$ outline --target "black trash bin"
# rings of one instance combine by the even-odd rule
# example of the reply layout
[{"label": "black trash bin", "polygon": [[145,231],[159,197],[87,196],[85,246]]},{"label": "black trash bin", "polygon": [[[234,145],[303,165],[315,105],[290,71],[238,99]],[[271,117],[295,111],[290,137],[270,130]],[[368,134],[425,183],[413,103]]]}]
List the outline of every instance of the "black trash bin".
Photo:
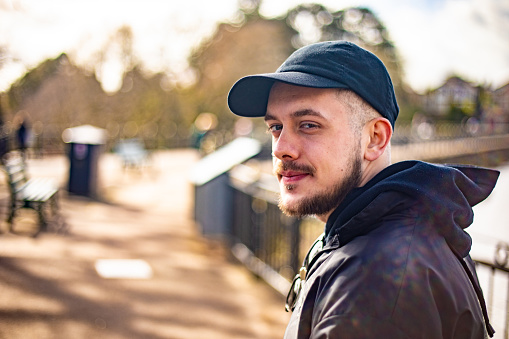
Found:
[{"label": "black trash bin", "polygon": [[67,151],[69,160],[69,169],[68,192],[73,194],[96,198],[98,197],[98,164],[102,149],[106,139],[106,131],[96,127],[88,125],[75,127],[66,129],[63,134],[63,139],[68,145]]}]

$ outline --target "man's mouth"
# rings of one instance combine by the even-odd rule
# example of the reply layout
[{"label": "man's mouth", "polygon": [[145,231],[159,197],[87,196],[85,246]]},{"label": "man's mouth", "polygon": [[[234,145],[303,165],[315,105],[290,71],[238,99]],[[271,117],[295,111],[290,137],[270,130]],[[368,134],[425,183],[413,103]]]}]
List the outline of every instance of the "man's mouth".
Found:
[{"label": "man's mouth", "polygon": [[304,172],[288,171],[284,171],[279,173],[278,172],[278,177],[279,181],[285,185],[289,185],[294,184],[305,178],[311,174]]},{"label": "man's mouth", "polygon": [[305,165],[300,165],[293,163],[286,163],[280,162],[276,164],[274,172],[277,174],[278,181],[284,185],[293,185],[308,177],[313,175],[314,171],[312,167]]}]

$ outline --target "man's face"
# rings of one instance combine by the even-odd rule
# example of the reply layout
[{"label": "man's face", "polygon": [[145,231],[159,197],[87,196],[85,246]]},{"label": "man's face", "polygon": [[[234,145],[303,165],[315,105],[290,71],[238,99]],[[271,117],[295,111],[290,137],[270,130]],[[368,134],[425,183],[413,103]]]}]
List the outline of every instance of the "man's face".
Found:
[{"label": "man's face", "polygon": [[288,215],[300,216],[315,214],[325,221],[349,191],[360,184],[362,162],[359,134],[353,131],[348,121],[347,106],[340,101],[335,89],[320,89],[275,83],[270,93],[265,120],[272,136],[273,160],[274,170],[280,186],[280,207]]}]

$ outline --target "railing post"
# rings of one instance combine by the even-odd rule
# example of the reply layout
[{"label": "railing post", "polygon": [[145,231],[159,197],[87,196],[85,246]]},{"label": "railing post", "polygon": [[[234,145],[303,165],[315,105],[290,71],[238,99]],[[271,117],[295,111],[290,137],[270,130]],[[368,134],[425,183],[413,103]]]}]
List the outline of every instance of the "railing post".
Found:
[{"label": "railing post", "polygon": [[290,264],[294,272],[298,272],[300,268],[301,264],[300,259],[300,241],[301,237],[300,230],[300,220],[295,218],[294,218],[289,226],[290,227],[291,243],[291,255]]},{"label": "railing post", "polygon": [[509,284],[508,282],[507,286],[506,305],[506,312],[505,316],[506,316],[505,320],[504,333],[504,338],[507,339],[509,338],[509,298]]},{"label": "railing post", "polygon": [[488,282],[488,313],[489,317],[493,317],[493,303],[494,285],[495,267],[491,267],[490,270],[490,274]]}]

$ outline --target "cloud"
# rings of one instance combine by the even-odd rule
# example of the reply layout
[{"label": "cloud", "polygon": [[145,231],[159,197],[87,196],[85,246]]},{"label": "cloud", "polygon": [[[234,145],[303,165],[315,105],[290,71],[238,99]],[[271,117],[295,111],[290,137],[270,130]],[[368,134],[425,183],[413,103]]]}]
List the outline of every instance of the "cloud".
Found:
[{"label": "cloud", "polygon": [[[496,0],[446,0],[441,7],[437,7],[430,11],[422,11],[415,7],[407,5],[395,9],[388,20],[389,30],[406,63],[407,80],[415,89],[421,91],[440,85],[446,77],[452,74],[460,75],[471,81],[499,86],[509,81],[509,21],[507,17],[509,12],[508,5]],[[396,20],[395,15],[401,19]]]}]

